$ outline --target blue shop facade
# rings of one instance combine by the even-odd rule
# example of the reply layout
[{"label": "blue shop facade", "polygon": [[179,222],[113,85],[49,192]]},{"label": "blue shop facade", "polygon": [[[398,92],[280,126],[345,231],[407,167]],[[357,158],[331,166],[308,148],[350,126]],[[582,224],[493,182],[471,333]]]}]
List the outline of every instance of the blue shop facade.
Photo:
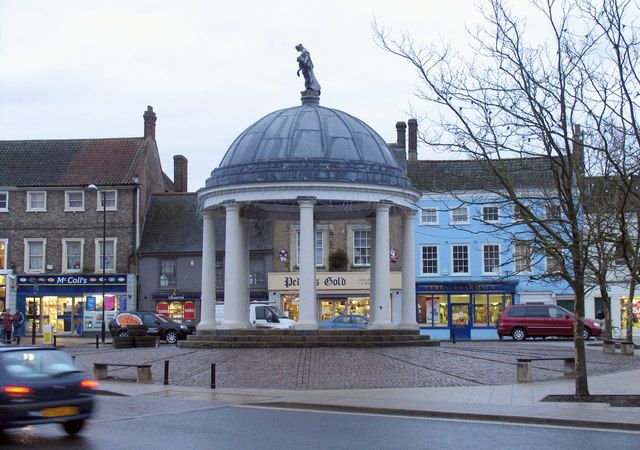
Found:
[{"label": "blue shop facade", "polygon": [[136,309],[136,276],[132,274],[107,274],[103,281],[102,275],[83,275],[53,274],[41,275],[17,274],[16,278],[17,284],[17,306],[26,315],[22,335],[30,335],[35,331],[36,335],[42,335],[45,325],[52,325],[54,332],[60,335],[78,335],[89,336],[101,332],[103,316],[103,301],[106,320],[106,324],[120,312]]}]

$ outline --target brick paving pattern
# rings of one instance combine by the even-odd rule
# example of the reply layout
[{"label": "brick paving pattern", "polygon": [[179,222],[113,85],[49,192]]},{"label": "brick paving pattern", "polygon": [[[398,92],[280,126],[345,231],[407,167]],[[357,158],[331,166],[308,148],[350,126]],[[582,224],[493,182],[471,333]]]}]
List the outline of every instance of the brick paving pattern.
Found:
[{"label": "brick paving pattern", "polygon": [[[76,356],[76,363],[87,371],[92,372],[94,362],[152,364],[153,383],[163,383],[164,360],[170,360],[170,385],[209,386],[211,362],[216,364],[216,386],[220,388],[267,389],[338,389],[501,385],[516,383],[516,357],[561,357],[574,355],[572,342],[513,342],[509,341],[491,342],[473,342],[443,343],[440,347],[396,347],[363,349],[329,348],[220,349],[208,350],[183,349],[168,345],[153,348],[127,349],[68,347],[67,351]],[[601,347],[587,346],[587,373],[594,375],[640,368],[640,357],[603,353]],[[538,361],[532,363],[533,381],[563,378],[563,361]],[[135,380],[135,368],[110,368],[109,373],[115,380]]]}]

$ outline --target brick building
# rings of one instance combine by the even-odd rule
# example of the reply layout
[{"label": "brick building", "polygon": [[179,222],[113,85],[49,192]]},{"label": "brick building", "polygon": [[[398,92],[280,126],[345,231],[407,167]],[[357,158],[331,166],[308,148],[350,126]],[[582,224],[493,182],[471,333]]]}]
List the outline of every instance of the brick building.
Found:
[{"label": "brick building", "polygon": [[136,308],[137,299],[136,260],[135,253],[139,245],[141,224],[150,194],[174,189],[173,184],[162,171],[155,136],[156,116],[151,106],[144,113],[144,133],[142,137],[124,138],[7,141],[0,141],[0,224],[0,305],[27,311],[26,327],[40,333],[45,325],[51,324],[58,333],[92,332],[101,329],[103,299],[108,318],[117,311]]}]

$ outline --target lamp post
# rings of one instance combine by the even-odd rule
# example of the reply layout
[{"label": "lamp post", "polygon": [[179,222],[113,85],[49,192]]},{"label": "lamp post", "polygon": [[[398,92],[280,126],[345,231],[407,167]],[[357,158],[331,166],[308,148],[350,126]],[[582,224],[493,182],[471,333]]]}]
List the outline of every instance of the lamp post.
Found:
[{"label": "lamp post", "polygon": [[105,303],[106,289],[105,285],[106,279],[106,198],[104,192],[99,190],[95,184],[90,184],[88,188],[96,190],[98,202],[100,201],[100,192],[102,192],[103,214],[103,228],[102,251],[102,306],[101,335],[101,342],[105,344],[105,323],[106,319],[105,314]]}]

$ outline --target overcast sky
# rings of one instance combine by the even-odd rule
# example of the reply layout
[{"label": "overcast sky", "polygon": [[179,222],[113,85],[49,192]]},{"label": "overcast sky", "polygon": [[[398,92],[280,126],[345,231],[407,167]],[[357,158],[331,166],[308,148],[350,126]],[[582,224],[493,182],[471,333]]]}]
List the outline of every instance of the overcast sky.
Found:
[{"label": "overcast sky", "polygon": [[[173,154],[183,154],[189,161],[189,190],[200,189],[237,135],[270,111],[299,105],[303,79],[296,77],[296,44],[301,43],[311,52],[317,78],[322,87],[321,105],[345,111],[364,120],[388,142],[395,142],[395,122],[406,119],[417,78],[410,66],[375,46],[371,26],[373,19],[397,32],[410,31],[414,37],[430,42],[452,39],[464,47],[464,24],[478,20],[473,0],[406,0],[399,2],[384,0],[266,1],[255,0],[219,1],[179,0],[93,1],[87,0],[0,0],[0,139],[50,139],[142,136],[145,106],[152,105],[158,117],[156,136],[164,171],[173,177]],[[420,149],[420,158],[427,156],[426,150]]]}]

